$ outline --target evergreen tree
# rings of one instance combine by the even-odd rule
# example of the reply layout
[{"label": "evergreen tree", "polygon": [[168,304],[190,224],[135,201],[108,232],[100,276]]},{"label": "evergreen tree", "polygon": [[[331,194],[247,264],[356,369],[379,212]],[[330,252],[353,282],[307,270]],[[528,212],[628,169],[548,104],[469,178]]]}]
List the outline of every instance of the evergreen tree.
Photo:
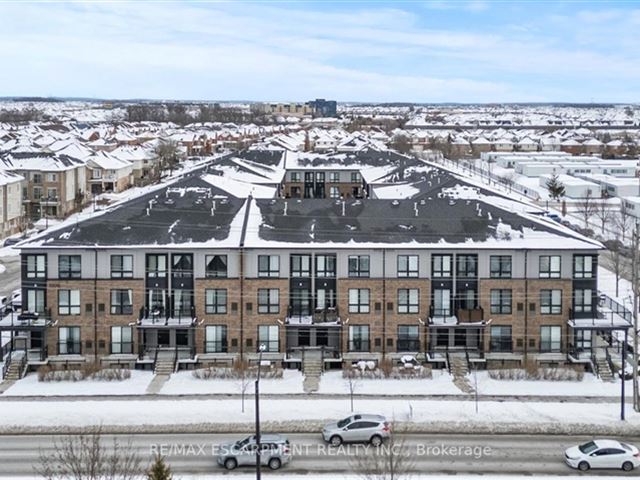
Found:
[{"label": "evergreen tree", "polygon": [[559,201],[565,194],[565,186],[560,182],[557,174],[553,174],[550,179],[546,183],[546,187],[552,199]]},{"label": "evergreen tree", "polygon": [[166,463],[163,456],[157,455],[156,456],[153,464],[150,468],[147,475],[148,480],[171,480],[173,479],[170,467]]}]

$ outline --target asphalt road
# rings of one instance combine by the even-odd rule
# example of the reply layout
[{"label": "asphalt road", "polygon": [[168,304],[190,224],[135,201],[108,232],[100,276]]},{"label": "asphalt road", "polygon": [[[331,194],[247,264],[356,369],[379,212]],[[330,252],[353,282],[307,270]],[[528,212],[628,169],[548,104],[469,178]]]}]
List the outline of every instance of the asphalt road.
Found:
[{"label": "asphalt road", "polygon": [[[404,437],[404,448],[411,452],[410,468],[412,472],[439,474],[471,473],[475,474],[566,475],[577,474],[563,463],[563,452],[566,447],[589,440],[582,437],[491,435],[431,435],[411,435]],[[163,434],[154,435],[116,436],[118,443],[125,446],[130,444],[146,462],[150,460],[156,452],[163,454],[175,475],[215,475],[228,474],[215,462],[215,447],[222,443],[236,440],[242,437],[237,435],[201,434]],[[283,468],[290,473],[352,473],[356,467],[354,458],[362,454],[364,446],[337,449],[326,446],[318,434],[289,434],[294,456],[292,462]],[[33,476],[41,452],[45,454],[50,453],[54,445],[54,436],[0,436],[0,477]],[[593,475],[638,477],[638,471],[628,473],[607,470],[589,472]],[[239,473],[251,473],[251,468],[241,468],[227,475],[232,477]],[[104,445],[113,445],[113,436],[104,436]],[[640,437],[621,439],[636,444],[640,444]]]}]

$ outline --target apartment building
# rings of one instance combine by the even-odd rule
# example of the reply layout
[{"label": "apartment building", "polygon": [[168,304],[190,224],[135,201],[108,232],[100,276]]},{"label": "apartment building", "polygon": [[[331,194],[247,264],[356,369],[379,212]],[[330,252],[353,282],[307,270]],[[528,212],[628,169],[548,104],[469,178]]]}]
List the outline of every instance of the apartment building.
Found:
[{"label": "apartment building", "polygon": [[25,185],[25,181],[24,177],[11,172],[0,170],[0,238],[17,233],[24,224],[24,216],[22,206],[22,191]]},{"label": "apartment building", "polygon": [[[600,245],[561,226],[528,213],[536,208],[469,184],[457,176],[416,160],[411,166],[417,178],[394,173],[390,178],[411,178],[414,196],[399,199],[259,198],[225,190],[217,175],[190,176],[76,225],[48,233],[22,247],[23,313],[0,320],[0,331],[12,331],[14,348],[25,348],[31,363],[82,361],[116,362],[151,368],[157,351],[173,351],[182,368],[235,359],[242,355],[255,359],[258,345],[266,346],[265,357],[289,367],[298,365],[304,349],[321,349],[326,367],[362,359],[375,361],[411,354],[439,366],[446,363],[451,355],[464,355],[481,366],[491,363],[516,364],[527,358],[555,365],[590,355],[599,340],[594,332],[615,326],[599,308],[596,272]],[[253,151],[250,156],[255,163],[260,153]],[[268,162],[274,162],[273,152],[267,152]],[[371,175],[363,165],[361,175]]]},{"label": "apartment building", "polygon": [[31,220],[37,220],[44,217],[51,218],[64,218],[80,206],[84,201],[86,193],[86,167],[82,161],[70,156],[62,154],[39,152],[28,152],[22,153],[12,152],[0,156],[0,168],[16,173],[25,178],[26,182],[22,189],[22,203],[25,215]]}]

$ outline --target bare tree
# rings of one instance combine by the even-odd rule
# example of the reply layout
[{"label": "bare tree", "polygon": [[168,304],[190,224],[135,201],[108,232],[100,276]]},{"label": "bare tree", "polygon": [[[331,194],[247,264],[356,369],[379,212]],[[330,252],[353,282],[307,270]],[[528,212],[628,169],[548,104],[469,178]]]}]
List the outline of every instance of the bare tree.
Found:
[{"label": "bare tree", "polygon": [[584,198],[582,199],[576,204],[577,212],[582,219],[584,223],[585,228],[587,228],[590,217],[593,215],[596,208],[595,201],[593,197],[592,192],[589,190]]},{"label": "bare tree", "polygon": [[617,235],[613,242],[608,243],[608,254],[603,255],[606,267],[615,274],[615,294],[617,298],[619,295],[619,281],[625,272],[625,257],[621,251],[622,244],[619,240]]},{"label": "bare tree", "polygon": [[169,169],[169,173],[170,175],[181,160],[183,156],[178,147],[176,142],[170,140],[168,141],[161,141],[155,149],[155,153],[158,158],[158,162],[159,166],[158,171],[158,175],[161,176],[162,170]]},{"label": "bare tree", "polygon": [[379,446],[374,446],[370,445],[363,449],[359,449],[357,454],[351,458],[352,468],[359,477],[365,480],[397,480],[408,479],[415,463],[404,434],[406,429],[394,422],[389,437],[384,443]]},{"label": "bare tree", "polygon": [[55,439],[51,451],[40,450],[40,464],[33,468],[37,474],[48,480],[133,480],[142,478],[145,473],[140,457],[135,453],[130,441],[122,447],[114,437],[112,445],[108,447],[103,439],[102,430],[99,426],[89,433],[62,437]]},{"label": "bare tree", "polygon": [[391,147],[400,153],[405,154],[409,153],[412,148],[411,138],[407,134],[403,133],[398,134],[394,135],[391,141]]},{"label": "bare tree", "polygon": [[593,213],[600,222],[601,234],[604,235],[606,226],[612,219],[612,211],[608,208],[609,206],[604,199],[594,205],[594,209]]},{"label": "bare tree", "polygon": [[251,384],[253,383],[254,379],[250,373],[249,364],[245,359],[242,358],[233,363],[233,369],[236,374],[238,386],[241,394],[241,410],[243,414],[245,411],[245,400],[246,394]]},{"label": "bare tree", "polygon": [[630,213],[628,209],[623,202],[620,207],[620,210],[618,214],[614,216],[613,221],[614,226],[617,231],[620,232],[621,237],[621,241],[624,243],[626,240],[627,232],[632,226],[632,219]]},{"label": "bare tree", "polygon": [[360,385],[360,380],[357,376],[357,373],[351,370],[345,369],[344,373],[345,379],[345,385],[347,389],[350,396],[350,408],[352,413],[354,410],[354,395],[356,391]]}]

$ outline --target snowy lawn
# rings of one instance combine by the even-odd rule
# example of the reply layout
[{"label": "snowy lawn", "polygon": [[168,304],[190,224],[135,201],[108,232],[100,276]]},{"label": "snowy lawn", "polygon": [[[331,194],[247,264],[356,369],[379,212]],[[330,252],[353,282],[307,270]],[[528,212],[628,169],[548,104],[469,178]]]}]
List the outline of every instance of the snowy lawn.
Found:
[{"label": "snowy lawn", "polygon": [[[356,380],[354,394],[396,395],[438,395],[449,394],[453,395],[462,393],[452,382],[453,377],[443,370],[434,370],[432,379],[360,379]],[[318,394],[349,394],[349,387],[346,379],[342,375],[342,371],[328,371],[322,375]]]},{"label": "snowy lawn", "polygon": [[37,373],[32,373],[18,381],[3,394],[3,396],[40,395],[46,396],[59,395],[79,396],[88,395],[139,395],[144,394],[147,386],[153,377],[153,372],[132,370],[130,379],[115,381],[84,380],[75,382],[71,381],[49,382],[39,382]]},{"label": "snowy lawn", "polygon": [[[92,400],[68,402],[55,400],[44,403],[40,401],[5,401],[1,403],[0,428],[12,426],[29,427],[76,427],[102,424],[106,426],[181,425],[244,423],[251,425],[254,420],[253,402],[245,402],[245,413],[241,413],[241,403],[239,399],[206,400],[116,400],[96,401]],[[582,424],[612,426],[623,424],[619,420],[619,407],[618,403],[588,404],[545,402],[479,402],[479,413],[475,413],[475,401],[450,401],[386,399],[356,399],[354,407],[357,412],[379,413],[397,421],[410,420],[417,423],[440,422],[468,422],[476,424],[502,425],[515,424]],[[298,422],[342,418],[350,413],[349,400],[301,399],[283,399],[262,398],[261,403],[261,419],[265,422],[273,421],[284,422],[294,419]],[[640,428],[640,414],[633,412],[632,407],[628,405],[626,425]]]},{"label": "snowy lawn", "polygon": [[[240,379],[207,379],[209,380],[198,379],[193,376],[191,371],[182,371],[172,375],[162,388],[159,394],[170,394],[174,395],[187,394],[242,394],[242,383]],[[283,378],[277,379],[262,378],[260,382],[260,392],[266,394],[276,394],[303,393],[302,383],[304,378],[299,370],[283,370]],[[253,379],[249,379],[248,386],[244,393],[254,393],[254,383]]]}]

